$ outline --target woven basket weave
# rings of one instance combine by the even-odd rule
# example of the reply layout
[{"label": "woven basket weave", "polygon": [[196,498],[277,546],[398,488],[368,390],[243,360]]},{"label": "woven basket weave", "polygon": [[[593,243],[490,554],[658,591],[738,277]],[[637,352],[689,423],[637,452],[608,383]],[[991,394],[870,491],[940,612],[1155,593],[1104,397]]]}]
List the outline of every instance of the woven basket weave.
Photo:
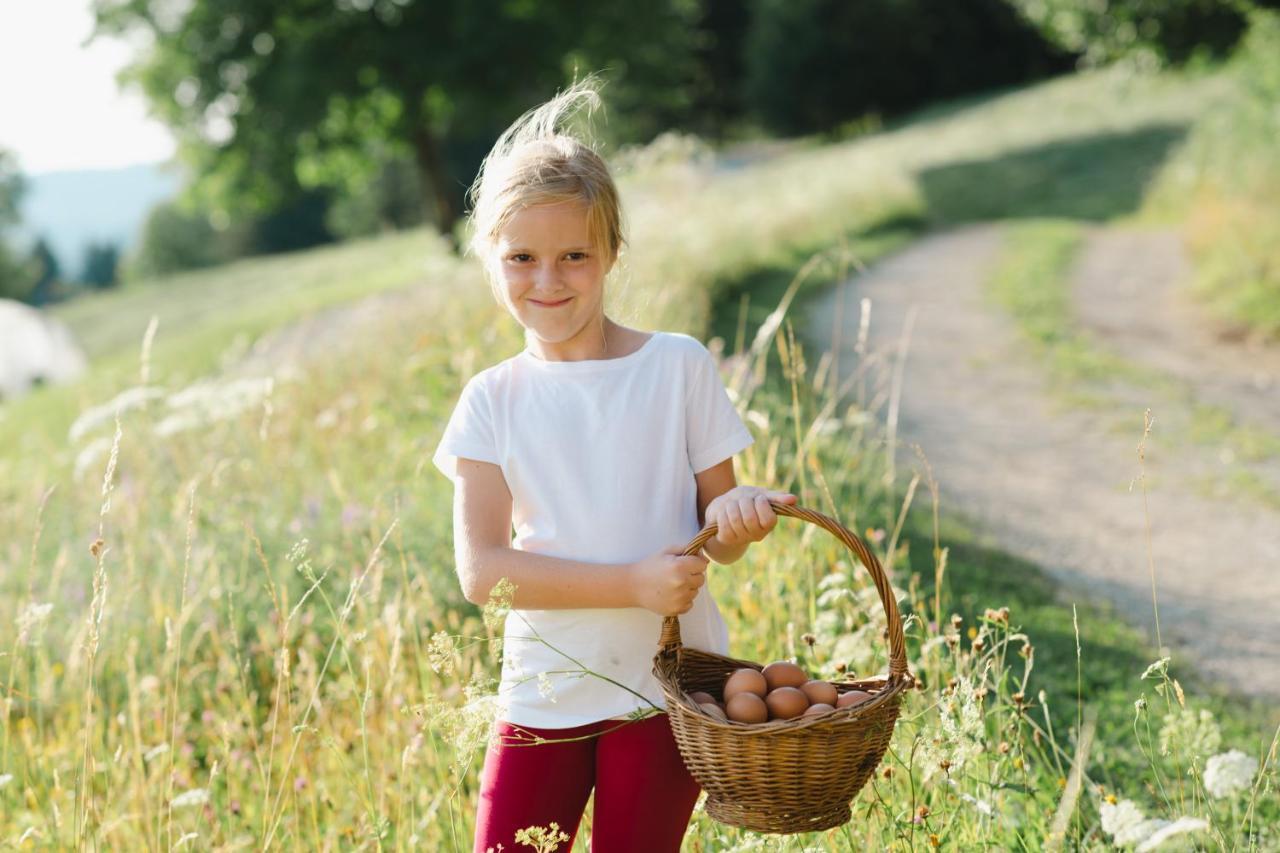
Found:
[{"label": "woven basket weave", "polygon": [[[889,744],[903,693],[913,682],[908,672],[901,618],[887,578],[877,558],[856,535],[834,519],[812,510],[770,501],[776,514],[811,522],[834,535],[856,554],[872,576],[887,618],[889,669],[887,676],[864,680],[834,683],[840,694],[857,688],[874,694],[870,700],[820,716],[753,724],[720,721],[703,713],[687,693],[704,690],[720,701],[726,678],[739,667],[761,669],[763,665],[682,646],[678,618],[665,617],[652,671],[664,690],[670,723],[684,763],[708,795],[704,810],[716,821],[762,833],[791,833],[820,831],[846,823],[851,817],[850,803],[878,766]],[[683,554],[696,555],[718,529],[710,523],[689,543]]]}]

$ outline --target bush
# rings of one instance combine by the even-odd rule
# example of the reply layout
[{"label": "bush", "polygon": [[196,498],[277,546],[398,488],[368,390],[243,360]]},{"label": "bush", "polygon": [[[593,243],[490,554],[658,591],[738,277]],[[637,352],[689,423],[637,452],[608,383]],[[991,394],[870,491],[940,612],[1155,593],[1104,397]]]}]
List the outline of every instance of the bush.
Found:
[{"label": "bush", "polygon": [[1050,40],[1064,49],[1080,55],[1082,64],[1094,66],[1125,59],[1148,67],[1184,63],[1199,51],[1222,56],[1237,42],[1246,25],[1239,4],[1225,0],[1071,0],[1008,0]]},{"label": "bush", "polygon": [[976,0],[965,4],[939,3],[928,0],[864,0],[855,4],[833,0],[757,0],[744,46],[745,102],[771,130],[787,134],[827,130],[867,113],[896,114],[932,100],[1016,83],[1069,68],[1073,59],[1047,42],[1002,0]]}]

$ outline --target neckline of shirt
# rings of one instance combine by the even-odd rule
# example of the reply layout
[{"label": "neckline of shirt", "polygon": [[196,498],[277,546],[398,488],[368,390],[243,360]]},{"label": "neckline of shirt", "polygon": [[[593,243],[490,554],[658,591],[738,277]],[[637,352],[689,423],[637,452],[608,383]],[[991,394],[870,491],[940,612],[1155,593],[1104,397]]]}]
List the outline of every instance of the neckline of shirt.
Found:
[{"label": "neckline of shirt", "polygon": [[547,361],[536,356],[527,347],[519,354],[525,362],[543,371],[559,373],[579,373],[621,369],[638,360],[644,354],[654,348],[654,343],[662,332],[654,330],[640,347],[626,355],[613,358],[561,361]]}]

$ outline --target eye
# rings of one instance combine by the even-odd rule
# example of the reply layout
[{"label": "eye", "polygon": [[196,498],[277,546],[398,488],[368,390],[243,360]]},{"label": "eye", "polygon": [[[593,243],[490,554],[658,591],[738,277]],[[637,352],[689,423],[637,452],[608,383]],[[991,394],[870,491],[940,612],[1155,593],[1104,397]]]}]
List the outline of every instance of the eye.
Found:
[{"label": "eye", "polygon": [[580,252],[576,251],[568,253],[566,257],[570,260],[574,261],[583,260],[587,259],[587,254],[584,252]]},{"label": "eye", "polygon": [[515,253],[509,257],[509,260],[518,263],[522,263],[532,258],[528,253]]}]

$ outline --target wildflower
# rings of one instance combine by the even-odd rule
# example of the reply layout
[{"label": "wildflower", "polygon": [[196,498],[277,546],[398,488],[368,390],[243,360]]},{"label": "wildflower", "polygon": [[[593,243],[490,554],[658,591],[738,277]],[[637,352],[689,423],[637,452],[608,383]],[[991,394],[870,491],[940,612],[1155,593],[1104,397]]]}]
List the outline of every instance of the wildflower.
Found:
[{"label": "wildflower", "polygon": [[815,645],[816,639],[814,635],[810,633],[806,633],[802,635],[802,640],[811,648]]},{"label": "wildflower", "polygon": [[21,644],[37,645],[43,628],[53,607],[52,603],[38,604],[30,601],[19,614],[17,620],[18,633],[17,644]]},{"label": "wildflower", "polygon": [[1172,823],[1167,823],[1163,821],[1152,821],[1164,825],[1157,829],[1144,841],[1136,849],[1138,853],[1145,853],[1158,847],[1171,838],[1186,833],[1207,829],[1209,825],[1204,819],[1187,817],[1182,817]]},{"label": "wildflower", "polygon": [[276,377],[267,376],[236,379],[221,384],[208,381],[198,382],[169,396],[165,403],[172,412],[154,426],[153,431],[160,436],[165,436],[218,421],[227,420],[258,404],[273,392]]},{"label": "wildflower", "polygon": [[537,678],[539,694],[545,699],[553,703],[556,701],[554,689],[548,674],[545,672],[539,672]]},{"label": "wildflower", "polygon": [[71,442],[77,442],[86,434],[119,414],[142,407],[152,400],[164,396],[164,390],[153,386],[135,386],[126,389],[109,401],[86,410],[80,414],[69,429],[68,438]]},{"label": "wildflower", "polygon": [[1170,755],[1174,750],[1182,749],[1194,759],[1203,758],[1216,751],[1221,743],[1220,731],[1212,713],[1206,709],[1202,709],[1198,712],[1192,709],[1178,709],[1164,716],[1159,735],[1160,750],[1163,755]]},{"label": "wildflower", "polygon": [[1210,794],[1216,798],[1223,798],[1248,788],[1252,785],[1254,776],[1258,766],[1257,760],[1239,750],[1233,749],[1228,752],[1212,756],[1207,761],[1204,773],[1204,784]]},{"label": "wildflower", "polygon": [[561,830],[558,822],[551,821],[547,827],[531,826],[524,829],[517,830],[515,836],[517,843],[532,847],[539,853],[550,853],[558,848],[559,844],[569,840],[569,835]]},{"label": "wildflower", "polygon": [[0,774],[0,788],[4,787],[11,782],[13,778],[12,774],[6,773],[4,774]]},{"label": "wildflower", "polygon": [[1164,821],[1147,819],[1140,809],[1130,800],[1126,799],[1114,804],[1104,801],[1100,806],[1101,825],[1104,832],[1112,837],[1115,844],[1119,846],[1138,843],[1145,840],[1164,825]]},{"label": "wildflower", "polygon": [[454,666],[456,646],[452,637],[444,631],[437,631],[431,638],[427,648],[428,662],[435,673],[452,674]]},{"label": "wildflower", "polygon": [[503,577],[491,588],[488,599],[483,609],[483,619],[487,628],[492,631],[498,631],[505,622],[507,614],[511,609],[516,586],[509,578]]},{"label": "wildflower", "polygon": [[143,756],[145,762],[149,762],[169,751],[169,744],[166,742],[162,742],[151,748]]},{"label": "wildflower", "polygon": [[1149,665],[1140,678],[1144,680],[1158,676],[1163,677],[1167,677],[1168,666],[1171,659],[1168,657],[1164,657]]},{"label": "wildflower", "polygon": [[208,802],[209,798],[209,794],[206,789],[196,788],[181,793],[174,797],[171,802],[171,807],[178,808],[202,805]]},{"label": "wildflower", "polygon": [[958,614],[952,614],[951,619],[951,624],[954,629],[958,630],[963,623],[963,618]]}]

